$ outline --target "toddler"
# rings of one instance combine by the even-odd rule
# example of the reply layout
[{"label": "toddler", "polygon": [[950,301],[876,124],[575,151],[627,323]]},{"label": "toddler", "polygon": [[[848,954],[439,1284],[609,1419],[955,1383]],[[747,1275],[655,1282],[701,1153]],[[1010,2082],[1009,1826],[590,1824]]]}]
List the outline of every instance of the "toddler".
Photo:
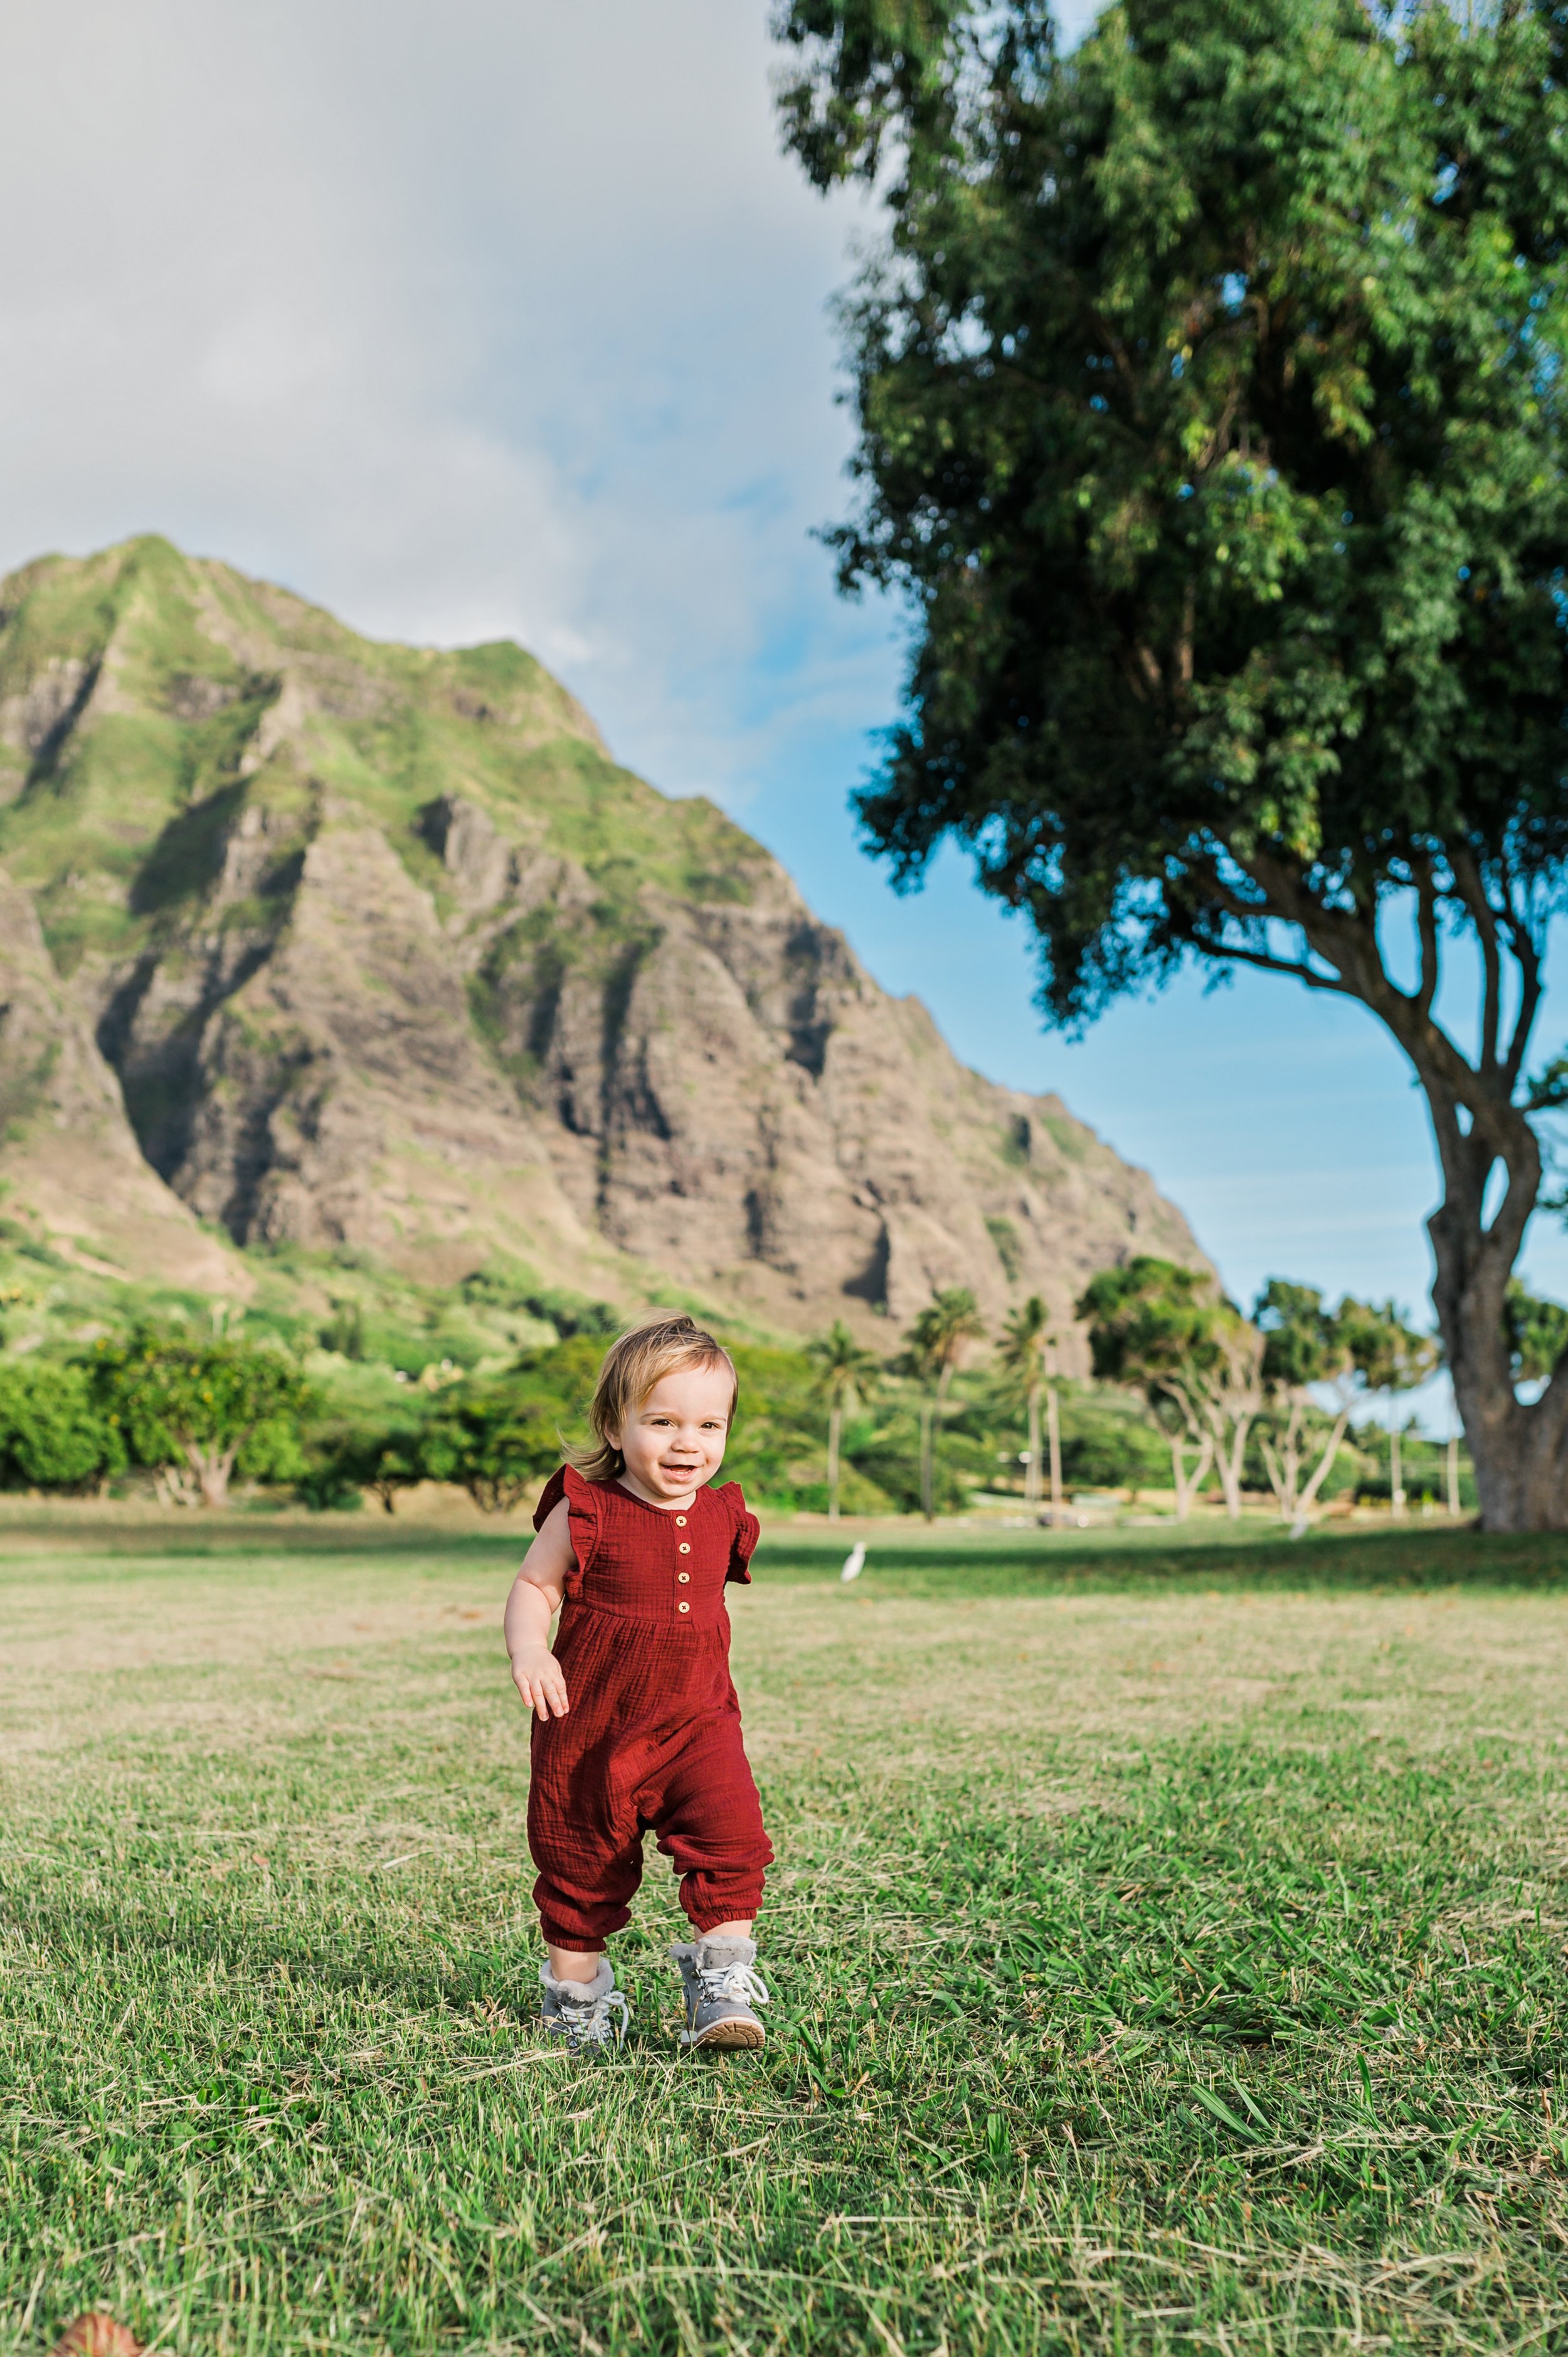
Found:
[{"label": "toddler", "polygon": [[[680,1897],[695,1937],[671,1951],[683,1975],[687,2046],[762,2047],[765,2032],[755,2007],[768,2002],[751,1935],[771,1854],[742,1738],[738,1702],[730,1674],[725,1582],[745,1581],[760,1529],[735,1482],[713,1490],[736,1405],[736,1372],[723,1348],[688,1317],[676,1315],[624,1334],[605,1358],[588,1415],[598,1444],[551,1477],[534,1515],[536,1534],[508,1598],[504,1626],[513,1680],[533,1717],[528,1832],[548,1963],[541,1968],[545,2028],[578,2048],[624,2039],[628,2007],[603,1949],[607,1937],[628,1922],[650,1827],[681,1878]],[[557,1609],[562,1614],[553,1652],[547,1639]]]}]

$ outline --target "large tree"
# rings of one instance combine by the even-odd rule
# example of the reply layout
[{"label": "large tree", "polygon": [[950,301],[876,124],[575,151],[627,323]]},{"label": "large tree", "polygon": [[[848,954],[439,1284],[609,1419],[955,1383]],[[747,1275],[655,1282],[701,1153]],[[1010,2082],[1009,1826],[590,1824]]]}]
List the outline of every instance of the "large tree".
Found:
[{"label": "large tree", "polygon": [[902,587],[916,614],[906,714],[859,808],[870,844],[912,882],[945,834],[969,846],[983,885],[1035,924],[1048,1016],[1072,1025],[1194,956],[1219,969],[1244,963],[1360,1001],[1392,1034],[1425,1092],[1442,1169],[1434,1300],[1489,1527],[1568,1526],[1568,1385],[1521,1403],[1511,1379],[1504,1297],[1542,1177],[1538,1116],[1568,1098],[1562,1063],[1531,1082],[1528,1065],[1568,845],[1563,341],[1568,184],[1568,20],[1549,0],[1378,7],[1355,0],[1123,0],[1070,59],[1058,56],[1047,15],[1022,0],[784,0],[786,136],[815,181],[873,181],[891,215],[888,248],[846,307],[863,500],[837,537],[843,582]]},{"label": "large tree", "polygon": [[293,1361],[283,1350],[225,1338],[199,1344],[145,1327],[119,1345],[101,1340],[88,1363],[92,1386],[105,1413],[143,1465],[173,1475],[173,1494],[209,1508],[225,1508],[237,1460],[249,1458],[247,1469],[264,1477],[305,1470],[297,1430],[316,1396]]}]

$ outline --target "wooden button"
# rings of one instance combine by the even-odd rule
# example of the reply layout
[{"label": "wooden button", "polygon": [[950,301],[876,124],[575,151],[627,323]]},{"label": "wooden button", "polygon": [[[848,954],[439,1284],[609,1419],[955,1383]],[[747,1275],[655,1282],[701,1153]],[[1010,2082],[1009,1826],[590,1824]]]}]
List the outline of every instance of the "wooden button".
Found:
[{"label": "wooden button", "polygon": [[678,1551],[683,1555],[689,1554],[691,1550],[690,1543],[681,1542],[678,1546]]},{"label": "wooden button", "polygon": [[680,1584],[689,1584],[691,1575],[686,1571],[682,1570],[678,1575],[678,1580]]},{"label": "wooden button", "polygon": [[690,1603],[682,1599],[678,1605],[678,1611],[682,1614],[690,1612],[691,1608]]}]

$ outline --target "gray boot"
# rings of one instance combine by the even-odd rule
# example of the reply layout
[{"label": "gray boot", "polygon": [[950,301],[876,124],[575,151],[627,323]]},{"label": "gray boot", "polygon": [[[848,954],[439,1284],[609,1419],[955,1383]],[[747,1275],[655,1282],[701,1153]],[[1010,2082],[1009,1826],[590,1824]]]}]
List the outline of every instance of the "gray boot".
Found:
[{"label": "gray boot", "polygon": [[751,1940],[704,1935],[691,1944],[674,1944],[670,1953],[682,1974],[687,2023],[680,2041],[686,2047],[758,2049],[765,2044],[765,2029],[753,2007],[769,2002],[768,1990],[754,1969],[757,1950]]},{"label": "gray boot", "polygon": [[626,1995],[616,1987],[613,1970],[607,1957],[600,1958],[594,1981],[586,1983],[557,1980],[545,1963],[539,1970],[543,1991],[542,2018],[545,2033],[564,2038],[571,2051],[623,2045],[628,2032],[629,2008]]}]

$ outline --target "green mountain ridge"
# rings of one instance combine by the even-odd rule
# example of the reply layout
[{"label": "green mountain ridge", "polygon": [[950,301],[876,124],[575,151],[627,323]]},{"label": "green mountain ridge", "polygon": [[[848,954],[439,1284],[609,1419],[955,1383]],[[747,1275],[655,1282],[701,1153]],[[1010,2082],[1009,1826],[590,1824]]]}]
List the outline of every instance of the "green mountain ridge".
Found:
[{"label": "green mountain ridge", "polygon": [[146,536],[89,558],[43,557],[0,583],[0,850],[5,1011],[0,1024],[5,1210],[80,1265],[244,1299],[287,1259],[318,1292],[344,1260],[438,1292],[494,1264],[534,1285],[623,1305],[674,1295],[763,1334],[912,1315],[938,1284],[969,1283],[993,1316],[1023,1290],[1043,1290],[1065,1317],[1085,1275],[1133,1249],[1201,1260],[1185,1221],[1058,1103],[1000,1088],[957,1064],[920,1004],[883,994],[764,849],[705,800],[668,798],[614,761],[584,710],[531,655],[506,641],[448,652],[369,641],[293,594]]}]

